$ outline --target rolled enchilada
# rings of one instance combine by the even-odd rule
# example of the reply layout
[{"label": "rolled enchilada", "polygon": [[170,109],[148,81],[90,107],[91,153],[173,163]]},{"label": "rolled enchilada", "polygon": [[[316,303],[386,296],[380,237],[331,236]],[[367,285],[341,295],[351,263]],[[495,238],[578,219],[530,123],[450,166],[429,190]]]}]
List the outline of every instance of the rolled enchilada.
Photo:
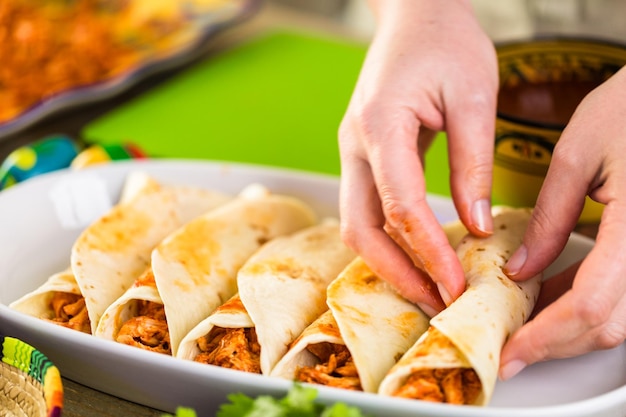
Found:
[{"label": "rolled enchilada", "polygon": [[192,330],[184,339],[178,353],[179,357],[209,364],[256,373],[269,374],[295,337],[326,309],[325,296],[326,287],[356,255],[341,241],[338,220],[326,219],[320,223],[290,235],[271,240],[256,252],[240,269],[237,276],[238,293]]},{"label": "rolled enchilada", "polygon": [[286,236],[315,224],[318,220],[315,211],[303,201],[294,197],[272,193],[269,189],[257,184],[251,184],[241,191],[235,199],[191,221],[168,236],[154,249],[151,257],[156,286],[162,299],[168,324],[172,355],[177,356],[179,346],[183,338],[197,325],[237,292],[237,273],[247,260],[260,248],[268,242],[280,236]]},{"label": "rolled enchilada", "polygon": [[150,255],[155,246],[176,229],[194,218],[228,201],[231,197],[219,192],[188,187],[154,184],[144,188],[126,201],[115,206],[106,214],[97,220],[84,230],[73,245],[71,253],[71,267],[77,282],[85,299],[93,335],[103,313],[113,302],[125,292],[150,264]]},{"label": "rolled enchilada", "polygon": [[53,275],[40,287],[10,304],[10,308],[51,321],[62,326],[93,334],[105,309],[130,286],[149,264],[150,252],[159,241],[178,227],[195,217],[231,199],[228,195],[215,191],[192,187],[163,184],[141,171],[133,171],[127,177],[118,203],[88,226],[80,235],[72,247],[67,269]]},{"label": "rolled enchilada", "polygon": [[92,333],[84,298],[70,267],[65,270],[51,275],[42,286],[10,304],[11,308],[41,319],[50,321],[58,325],[86,333]]},{"label": "rolled enchilada", "polygon": [[402,297],[387,283],[373,273],[361,258],[357,256],[327,288],[327,302],[329,309],[307,328],[291,345],[289,350],[272,371],[271,375],[288,379],[348,389],[375,392],[384,375],[428,327],[428,317],[418,307]]},{"label": "rolled enchilada", "polygon": [[152,268],[149,266],[135,281],[129,289],[105,310],[94,335],[99,337],[116,341],[120,343],[159,353],[171,355],[171,345],[168,325],[163,302],[157,288]]},{"label": "rolled enchilada", "polygon": [[504,273],[502,269],[509,258],[522,242],[523,235],[531,215],[530,209],[518,209],[498,207],[494,209],[494,234],[487,238],[479,238],[468,235],[462,239],[457,248],[457,253],[464,269],[467,281],[467,289],[458,299],[431,320],[429,328],[388,373],[380,384],[379,394],[457,404],[485,405],[489,403],[496,383],[501,349],[508,337],[524,324],[531,314],[538,296],[541,280],[540,276],[518,283],[512,281]]}]

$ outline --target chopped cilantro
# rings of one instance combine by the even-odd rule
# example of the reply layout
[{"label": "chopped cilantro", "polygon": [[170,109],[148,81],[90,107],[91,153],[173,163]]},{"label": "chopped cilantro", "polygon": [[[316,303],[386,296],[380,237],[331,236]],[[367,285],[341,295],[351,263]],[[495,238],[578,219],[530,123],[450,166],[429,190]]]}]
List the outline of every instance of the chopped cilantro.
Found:
[{"label": "chopped cilantro", "polygon": [[294,384],[285,397],[278,399],[268,395],[261,395],[254,399],[240,393],[230,394],[228,398],[230,402],[222,405],[218,411],[215,417],[366,417],[358,408],[342,403],[336,403],[330,406],[315,402],[317,395],[317,390],[297,384]]},{"label": "chopped cilantro", "polygon": [[192,408],[182,407],[178,407],[175,415],[167,414],[162,415],[162,417],[197,417],[196,412]]},{"label": "chopped cilantro", "polygon": [[[368,417],[358,408],[340,402],[329,406],[316,402],[317,390],[313,388],[303,386],[295,383],[284,398],[275,398],[269,395],[262,395],[252,398],[242,393],[233,393],[228,396],[229,402],[222,404],[215,417]],[[179,406],[174,416],[167,414],[161,417],[197,417],[193,409]]]}]

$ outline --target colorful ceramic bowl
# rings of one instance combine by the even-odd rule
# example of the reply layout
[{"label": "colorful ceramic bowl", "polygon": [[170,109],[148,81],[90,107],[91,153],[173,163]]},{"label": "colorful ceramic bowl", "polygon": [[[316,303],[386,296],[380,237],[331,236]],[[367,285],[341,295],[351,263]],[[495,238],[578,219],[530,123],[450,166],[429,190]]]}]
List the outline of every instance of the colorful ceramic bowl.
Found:
[{"label": "colorful ceramic bowl", "polygon": [[61,377],[59,371],[47,357],[30,345],[18,339],[0,335],[0,340],[2,348],[2,355],[0,381],[0,403],[1,415],[14,416],[26,415],[30,417],[60,417],[62,413],[63,399],[63,390]]},{"label": "colorful ceramic bowl", "polygon": [[[554,147],[573,112],[584,96],[611,76],[626,64],[626,46],[595,40],[563,38],[559,39],[541,39],[497,45],[500,77],[500,90],[498,100],[498,114],[496,125],[493,195],[495,202],[517,206],[533,206],[548,169]],[[580,222],[594,222],[599,220],[603,206],[587,198]]]}]

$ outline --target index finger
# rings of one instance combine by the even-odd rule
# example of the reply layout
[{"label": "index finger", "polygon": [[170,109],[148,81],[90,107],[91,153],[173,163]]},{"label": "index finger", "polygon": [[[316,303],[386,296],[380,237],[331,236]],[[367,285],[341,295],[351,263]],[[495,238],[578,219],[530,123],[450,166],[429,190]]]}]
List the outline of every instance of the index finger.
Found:
[{"label": "index finger", "polygon": [[345,163],[341,178],[341,189],[340,208],[342,220],[342,233],[374,273],[389,282],[404,297],[417,304],[428,314],[432,316],[445,307],[434,288],[430,279],[425,273],[416,268],[411,259],[402,249],[384,230],[384,219],[369,167],[365,161],[354,161],[349,164]]},{"label": "index finger", "polygon": [[588,190],[589,185],[588,178],[593,178],[593,169],[597,165],[590,161],[580,163],[578,153],[565,151],[557,145],[549,169],[541,189],[523,240],[523,245],[510,259],[505,267],[505,271],[510,278],[522,280],[534,276],[554,261],[564,247],[581,213]]},{"label": "index finger", "polygon": [[[404,129],[399,121],[392,132],[385,132],[391,137],[401,138],[391,146],[383,140],[373,140],[369,155],[373,176],[387,223],[400,234],[407,247],[418,259],[425,271],[438,286],[446,303],[450,302],[461,294],[465,286],[464,274],[455,251],[449,244],[448,239],[426,199],[426,188],[422,166],[417,150],[417,133],[410,129]],[[414,118],[413,124],[419,124]]]},{"label": "index finger", "polygon": [[[604,347],[602,337],[609,337],[608,332],[603,331],[603,325],[610,321],[616,307],[626,293],[626,282],[623,278],[626,271],[626,264],[621,262],[619,245],[615,245],[614,236],[605,236],[616,232],[611,228],[597,244],[580,266],[570,290],[543,310],[533,319],[516,332],[506,344],[502,352],[502,373],[508,378],[506,367],[512,364],[522,364],[526,365],[548,359],[570,357]],[[620,230],[616,235],[621,235],[625,230]]]},{"label": "index finger", "polygon": [[451,177],[451,192],[460,217],[464,223],[472,233],[478,236],[489,236],[493,231],[493,224],[490,208],[494,148],[496,101],[495,86],[489,87],[484,85],[480,85],[468,90],[471,92],[461,97],[456,96],[454,100],[446,104],[447,111],[446,122],[448,137],[449,158]]}]

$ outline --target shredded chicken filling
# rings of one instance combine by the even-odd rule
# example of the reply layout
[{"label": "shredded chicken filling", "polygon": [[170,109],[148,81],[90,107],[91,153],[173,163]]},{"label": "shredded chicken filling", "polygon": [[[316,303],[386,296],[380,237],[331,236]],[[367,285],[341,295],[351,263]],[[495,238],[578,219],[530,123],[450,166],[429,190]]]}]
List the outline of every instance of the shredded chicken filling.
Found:
[{"label": "shredded chicken filling", "polygon": [[296,381],[319,384],[339,388],[362,391],[359,375],[353,361],[351,354],[345,345],[323,342],[310,345],[306,348],[319,359],[320,363],[311,367],[301,367],[296,370]]},{"label": "shredded chicken filling", "polygon": [[80,331],[86,333],[91,334],[91,329],[90,320],[83,295],[56,291],[54,293],[50,302],[50,306],[54,313],[54,317],[48,320],[58,325]]},{"label": "shredded chicken filling", "polygon": [[142,300],[138,300],[138,308],[137,315],[126,322],[122,325],[116,338],[117,342],[141,348],[145,350],[171,355],[170,336],[163,304]]},{"label": "shredded chicken filling", "polygon": [[394,396],[435,402],[455,404],[473,404],[481,392],[481,383],[475,371],[470,368],[451,368],[447,369],[422,369],[415,372],[410,375],[402,386],[393,394]]},{"label": "shredded chicken filling", "polygon": [[197,345],[200,351],[196,356],[194,360],[198,362],[259,374],[261,373],[260,364],[260,354],[261,348],[258,342],[255,328],[225,328],[216,326],[205,336],[197,339]]}]

